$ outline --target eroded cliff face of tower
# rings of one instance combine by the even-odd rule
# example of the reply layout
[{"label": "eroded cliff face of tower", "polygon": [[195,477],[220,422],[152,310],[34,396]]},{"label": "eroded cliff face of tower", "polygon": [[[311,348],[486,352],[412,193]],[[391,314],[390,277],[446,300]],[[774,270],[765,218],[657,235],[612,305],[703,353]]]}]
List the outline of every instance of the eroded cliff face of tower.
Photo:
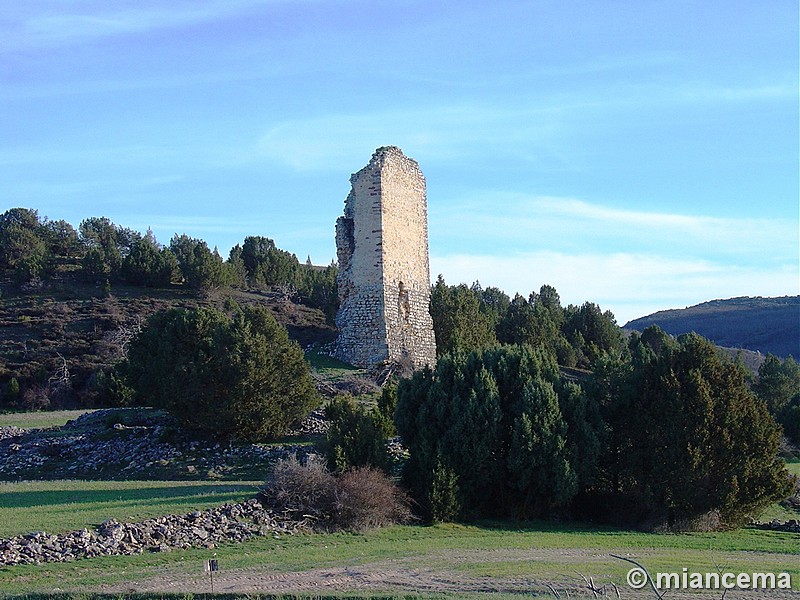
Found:
[{"label": "eroded cliff face of tower", "polygon": [[336,241],[339,266],[338,279],[340,306],[336,321],[339,332],[335,353],[337,358],[355,365],[368,367],[388,362],[408,362],[416,368],[435,364],[435,341],[429,309],[430,295],[426,186],[417,162],[405,156],[399,148],[391,146],[377,149],[369,164],[350,178],[352,189],[345,202],[344,215],[336,221]]}]

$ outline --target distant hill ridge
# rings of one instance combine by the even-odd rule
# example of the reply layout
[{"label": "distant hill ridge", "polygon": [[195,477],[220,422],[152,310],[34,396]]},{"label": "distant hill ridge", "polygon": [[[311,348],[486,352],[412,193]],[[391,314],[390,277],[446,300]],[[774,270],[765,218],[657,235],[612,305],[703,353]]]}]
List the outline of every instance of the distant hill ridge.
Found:
[{"label": "distant hill ridge", "polygon": [[665,310],[630,321],[624,325],[625,329],[641,331],[654,324],[674,336],[693,331],[709,339],[718,345],[731,348],[741,348],[766,354],[771,353],[782,358],[790,356],[800,360],[800,296],[770,297],[739,297],[721,300],[713,300],[682,309]]}]

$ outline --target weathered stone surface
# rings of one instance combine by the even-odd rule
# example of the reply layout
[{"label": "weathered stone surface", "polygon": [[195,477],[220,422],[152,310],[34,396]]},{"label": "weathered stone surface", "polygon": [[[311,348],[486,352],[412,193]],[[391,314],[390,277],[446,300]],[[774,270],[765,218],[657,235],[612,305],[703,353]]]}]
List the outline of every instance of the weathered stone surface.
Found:
[{"label": "weathered stone surface", "polygon": [[173,549],[212,548],[221,543],[243,541],[254,536],[267,536],[291,535],[311,529],[312,521],[287,512],[278,513],[263,505],[257,498],[236,504],[227,504],[200,512],[196,511],[185,515],[171,515],[150,519],[137,523],[121,523],[114,519],[105,521],[93,531],[86,529],[55,535],[44,532],[37,532],[0,540],[0,566],[54,562],[64,562],[97,556],[132,555],[147,552],[166,552]]},{"label": "weathered stone surface", "polygon": [[[152,479],[160,473],[169,473],[172,468],[199,477],[207,477],[209,473],[224,474],[229,472],[232,464],[267,465],[292,453],[302,458],[308,451],[308,447],[294,444],[267,447],[254,444],[217,444],[197,440],[176,431],[174,420],[166,415],[155,415],[146,419],[146,425],[126,426],[110,421],[120,412],[113,410],[100,410],[83,415],[61,427],[50,430],[16,430],[4,438],[0,435],[0,480],[10,480],[39,478],[39,472],[46,472],[49,478],[84,479],[128,479],[137,478]],[[323,433],[327,426],[322,411],[316,411],[297,427],[297,434]]]},{"label": "weathered stone surface", "polygon": [[781,531],[795,533],[800,533],[800,520],[794,519],[790,519],[786,521],[782,521],[775,519],[768,523],[762,523],[758,522],[753,525],[760,529],[764,529],[776,531]]},{"label": "weathered stone surface", "polygon": [[20,428],[15,426],[2,426],[0,429],[0,440],[11,439],[25,434],[26,430]]},{"label": "weathered stone surface", "polygon": [[344,215],[338,219],[336,226],[337,255],[339,263],[338,282],[340,308],[335,321],[339,330],[335,353],[336,358],[355,365],[369,367],[391,362],[408,363],[415,369],[435,363],[435,341],[429,308],[430,294],[430,276],[428,246],[426,183],[417,162],[405,156],[398,147],[389,146],[377,149],[368,165],[351,176],[352,189],[345,202]]}]

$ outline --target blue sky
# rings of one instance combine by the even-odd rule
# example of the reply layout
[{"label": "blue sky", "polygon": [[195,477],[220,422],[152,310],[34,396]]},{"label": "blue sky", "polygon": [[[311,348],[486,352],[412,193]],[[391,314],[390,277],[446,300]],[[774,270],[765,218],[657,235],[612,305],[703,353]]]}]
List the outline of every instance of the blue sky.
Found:
[{"label": "blue sky", "polygon": [[77,224],[88,216],[103,216],[143,232],[149,226],[164,244],[175,232],[203,238],[224,254],[247,235],[271,236],[279,246],[322,265],[335,258],[334,224],[349,190],[349,175],[364,166],[377,146],[397,145],[419,162],[427,179],[432,277],[442,272],[449,283],[475,281],[526,294],[546,283],[557,287],[564,304],[593,301],[614,312],[620,324],[653,311],[739,295],[779,296],[800,294],[798,171],[798,8],[796,0],[636,0],[422,2],[413,0],[135,0],[33,0],[0,5],[0,181],[3,210],[17,205],[39,209],[40,215]]}]

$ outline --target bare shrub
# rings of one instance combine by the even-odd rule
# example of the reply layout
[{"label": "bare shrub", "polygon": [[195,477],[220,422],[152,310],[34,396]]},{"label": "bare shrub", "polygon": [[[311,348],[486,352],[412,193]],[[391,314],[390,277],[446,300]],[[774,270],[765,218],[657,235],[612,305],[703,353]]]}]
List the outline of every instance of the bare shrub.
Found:
[{"label": "bare shrub", "polygon": [[262,495],[278,509],[297,511],[311,515],[321,520],[328,520],[332,514],[336,496],[336,479],[326,468],[322,460],[310,455],[305,464],[301,464],[294,454],[285,459],[279,460],[274,467],[271,478],[266,482]]},{"label": "bare shrub", "polygon": [[339,528],[360,531],[383,526],[411,521],[412,516],[407,495],[381,470],[370,467],[362,467],[347,471],[339,476],[337,482],[334,524]]},{"label": "bare shrub", "polygon": [[673,523],[669,524],[664,523],[652,529],[657,533],[672,533],[685,532],[700,533],[718,531],[724,528],[720,513],[717,509],[702,514],[677,520]]},{"label": "bare shrub", "polygon": [[38,384],[34,384],[24,390],[20,396],[12,403],[13,407],[21,410],[28,411],[44,410],[50,408],[51,404],[47,387]]},{"label": "bare shrub", "polygon": [[303,465],[294,455],[277,462],[270,478],[262,491],[262,496],[278,510],[294,511],[315,517],[319,522],[335,529],[364,530],[396,523],[409,522],[412,518],[408,497],[391,479],[380,470],[368,467],[350,470],[336,477],[327,470],[321,460],[311,455]]}]

